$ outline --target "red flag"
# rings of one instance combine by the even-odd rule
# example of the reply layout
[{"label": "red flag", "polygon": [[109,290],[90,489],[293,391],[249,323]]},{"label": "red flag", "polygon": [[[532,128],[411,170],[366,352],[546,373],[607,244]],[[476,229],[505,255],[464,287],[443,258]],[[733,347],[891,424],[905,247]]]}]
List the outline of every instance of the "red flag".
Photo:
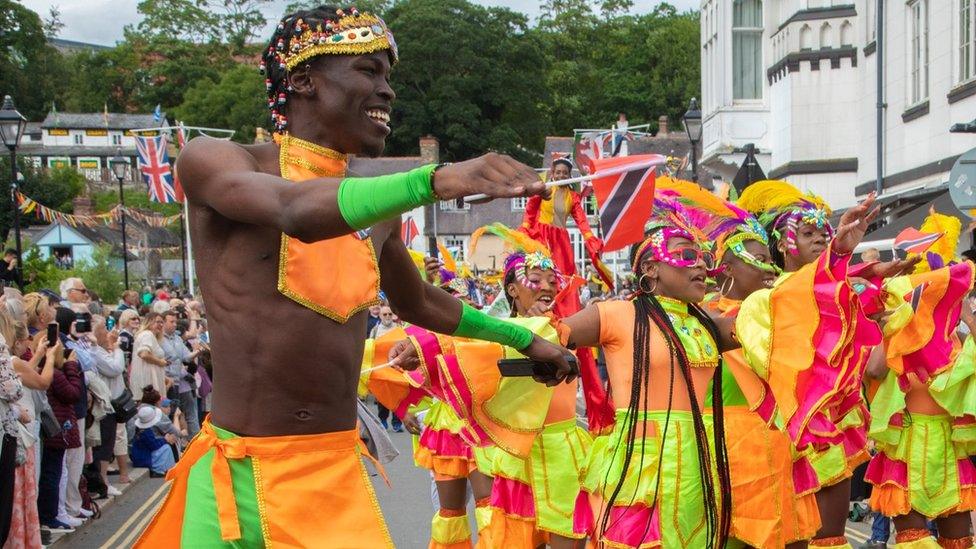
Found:
[{"label": "red flag", "polygon": [[402,221],[401,228],[401,236],[406,247],[409,247],[413,239],[419,235],[419,230],[412,217],[408,217]]},{"label": "red flag", "polygon": [[908,227],[899,233],[894,240],[894,247],[905,252],[919,254],[926,252],[931,246],[943,236],[943,233],[924,233],[912,227]]},{"label": "red flag", "polygon": [[[637,155],[633,156],[596,159],[592,161],[597,177],[592,181],[599,209],[600,224],[604,241],[604,252],[614,251],[642,240],[644,235],[644,226],[649,216],[653,204],[655,183],[655,174],[657,167],[665,162],[666,158],[661,155]],[[644,164],[654,162],[653,164],[622,173],[599,177],[600,172],[615,168],[622,168],[629,164]]]}]

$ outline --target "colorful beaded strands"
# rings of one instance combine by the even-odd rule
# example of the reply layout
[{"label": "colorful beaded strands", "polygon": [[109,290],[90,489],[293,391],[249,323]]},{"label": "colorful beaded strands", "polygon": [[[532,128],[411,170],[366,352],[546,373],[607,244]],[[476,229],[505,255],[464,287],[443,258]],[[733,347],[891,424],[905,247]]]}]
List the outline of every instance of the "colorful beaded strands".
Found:
[{"label": "colorful beaded strands", "polygon": [[827,232],[828,238],[832,238],[834,230],[829,221],[831,210],[822,198],[811,193],[804,194],[786,181],[766,180],[754,183],[746,188],[738,200],[738,206],[756,215],[761,223],[770,229],[772,236],[785,242],[789,253],[795,255],[799,253],[796,244],[796,233],[800,226],[809,224]]},{"label": "colorful beaded strands", "polygon": [[358,11],[354,6],[347,10],[336,9],[333,14],[320,8],[296,13],[282,18],[260,64],[260,73],[266,75],[265,83],[268,94],[268,107],[277,132],[286,132],[288,123],[286,113],[288,95],[292,90],[287,81],[287,73],[307,61],[319,55],[360,55],[385,50],[389,50],[392,64],[397,61],[398,51],[394,37],[383,20],[375,15]]},{"label": "colorful beaded strands", "polygon": [[[717,273],[712,254],[707,249],[710,244],[708,237],[704,230],[711,221],[711,217],[706,213],[698,209],[685,207],[675,193],[664,191],[656,193],[651,218],[645,226],[646,239],[639,244],[635,254],[633,268],[635,272],[639,270],[640,264],[648,253],[652,254],[651,259],[681,268],[694,266],[700,260],[704,260],[708,275],[712,276]],[[668,243],[675,238],[684,238],[707,250],[696,254],[672,253],[668,248]]]}]

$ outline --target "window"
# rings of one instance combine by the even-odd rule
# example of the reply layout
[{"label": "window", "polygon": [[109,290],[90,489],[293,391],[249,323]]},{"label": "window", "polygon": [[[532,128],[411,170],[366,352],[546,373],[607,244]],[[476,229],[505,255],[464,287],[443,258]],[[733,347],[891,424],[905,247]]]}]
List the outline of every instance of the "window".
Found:
[{"label": "window", "polygon": [[733,61],[733,99],[753,100],[762,98],[762,0],[733,0]]},{"label": "window", "polygon": [[468,237],[467,236],[449,235],[444,237],[444,242],[445,248],[449,251],[456,261],[466,261],[466,249]]},{"label": "window", "polygon": [[75,145],[83,145],[83,134],[79,133],[73,135],[73,141]]},{"label": "window", "polygon": [[527,199],[526,197],[516,197],[511,199],[511,207],[512,211],[523,211],[526,209]]},{"label": "window", "polygon": [[111,137],[111,142],[113,146],[121,146],[122,142],[122,136],[119,134],[112,134]]},{"label": "window", "polygon": [[598,215],[598,209],[595,194],[591,194],[584,199],[583,204],[584,211],[587,216],[590,217]]},{"label": "window", "polygon": [[909,96],[912,105],[923,102],[928,96],[928,37],[927,0],[915,0],[908,5],[910,20],[910,44],[909,63],[910,85]]},{"label": "window", "polygon": [[459,199],[457,200],[444,201],[440,202],[440,210],[447,212],[460,212],[470,210],[470,204]]},{"label": "window", "polygon": [[976,38],[973,22],[973,11],[976,0],[958,0],[958,12],[959,18],[957,31],[958,63],[957,83],[969,80],[976,76],[976,69],[974,69],[974,60],[976,56],[974,50]]}]

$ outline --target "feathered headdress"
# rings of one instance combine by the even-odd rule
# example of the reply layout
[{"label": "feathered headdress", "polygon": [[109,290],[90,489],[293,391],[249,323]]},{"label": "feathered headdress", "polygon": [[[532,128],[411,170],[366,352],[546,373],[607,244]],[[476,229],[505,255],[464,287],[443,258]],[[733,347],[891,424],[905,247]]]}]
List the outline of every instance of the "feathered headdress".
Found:
[{"label": "feathered headdress", "polygon": [[[938,269],[948,264],[956,259],[956,252],[962,228],[962,221],[956,217],[942,214],[935,211],[934,206],[929,209],[929,214],[923,222],[919,230],[923,233],[935,233],[944,235],[934,242],[925,255],[926,260],[916,264],[915,273],[919,273]],[[909,254],[910,256],[919,254]]]},{"label": "feathered headdress", "polygon": [[534,268],[554,271],[560,283],[563,277],[556,266],[547,247],[541,243],[521,232],[513,230],[498,221],[480,228],[472,233],[470,247],[472,255],[479,240],[486,233],[494,235],[502,239],[512,251],[505,259],[504,271],[506,275],[513,270],[517,279],[520,283],[529,287],[534,287],[527,279],[527,271]]},{"label": "feathered headdress", "polygon": [[758,260],[745,250],[745,241],[755,240],[768,247],[768,235],[756,218],[741,208],[706,190],[694,182],[665,178],[658,180],[658,192],[662,197],[673,198],[684,206],[684,211],[678,213],[689,218],[691,224],[702,228],[707,239],[713,242],[717,263],[721,263],[722,257],[726,251],[731,251],[738,257],[747,263],[763,270],[774,268]]},{"label": "feathered headdress", "polygon": [[805,224],[815,225],[820,229],[826,229],[829,235],[834,235],[829,220],[831,209],[822,198],[811,193],[803,193],[788,182],[779,180],[764,180],[752,184],[745,189],[737,202],[738,206],[756,216],[761,224],[772,229],[773,236],[784,239],[791,254],[797,254],[796,243],[796,232],[800,225]]}]

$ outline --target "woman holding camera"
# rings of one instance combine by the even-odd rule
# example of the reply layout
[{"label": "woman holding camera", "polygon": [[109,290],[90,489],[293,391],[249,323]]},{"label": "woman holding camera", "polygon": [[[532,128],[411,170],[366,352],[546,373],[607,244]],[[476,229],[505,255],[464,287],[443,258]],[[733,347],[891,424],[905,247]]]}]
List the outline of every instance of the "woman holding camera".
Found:
[{"label": "woman holding camera", "polygon": [[146,317],[142,325],[142,329],[136,336],[133,347],[130,375],[130,387],[134,388],[133,393],[134,398],[142,399],[142,387],[152,385],[154,389],[162,394],[166,394],[167,384],[165,370],[168,363],[161,345],[164,321],[163,317],[160,313],[151,312]]}]

